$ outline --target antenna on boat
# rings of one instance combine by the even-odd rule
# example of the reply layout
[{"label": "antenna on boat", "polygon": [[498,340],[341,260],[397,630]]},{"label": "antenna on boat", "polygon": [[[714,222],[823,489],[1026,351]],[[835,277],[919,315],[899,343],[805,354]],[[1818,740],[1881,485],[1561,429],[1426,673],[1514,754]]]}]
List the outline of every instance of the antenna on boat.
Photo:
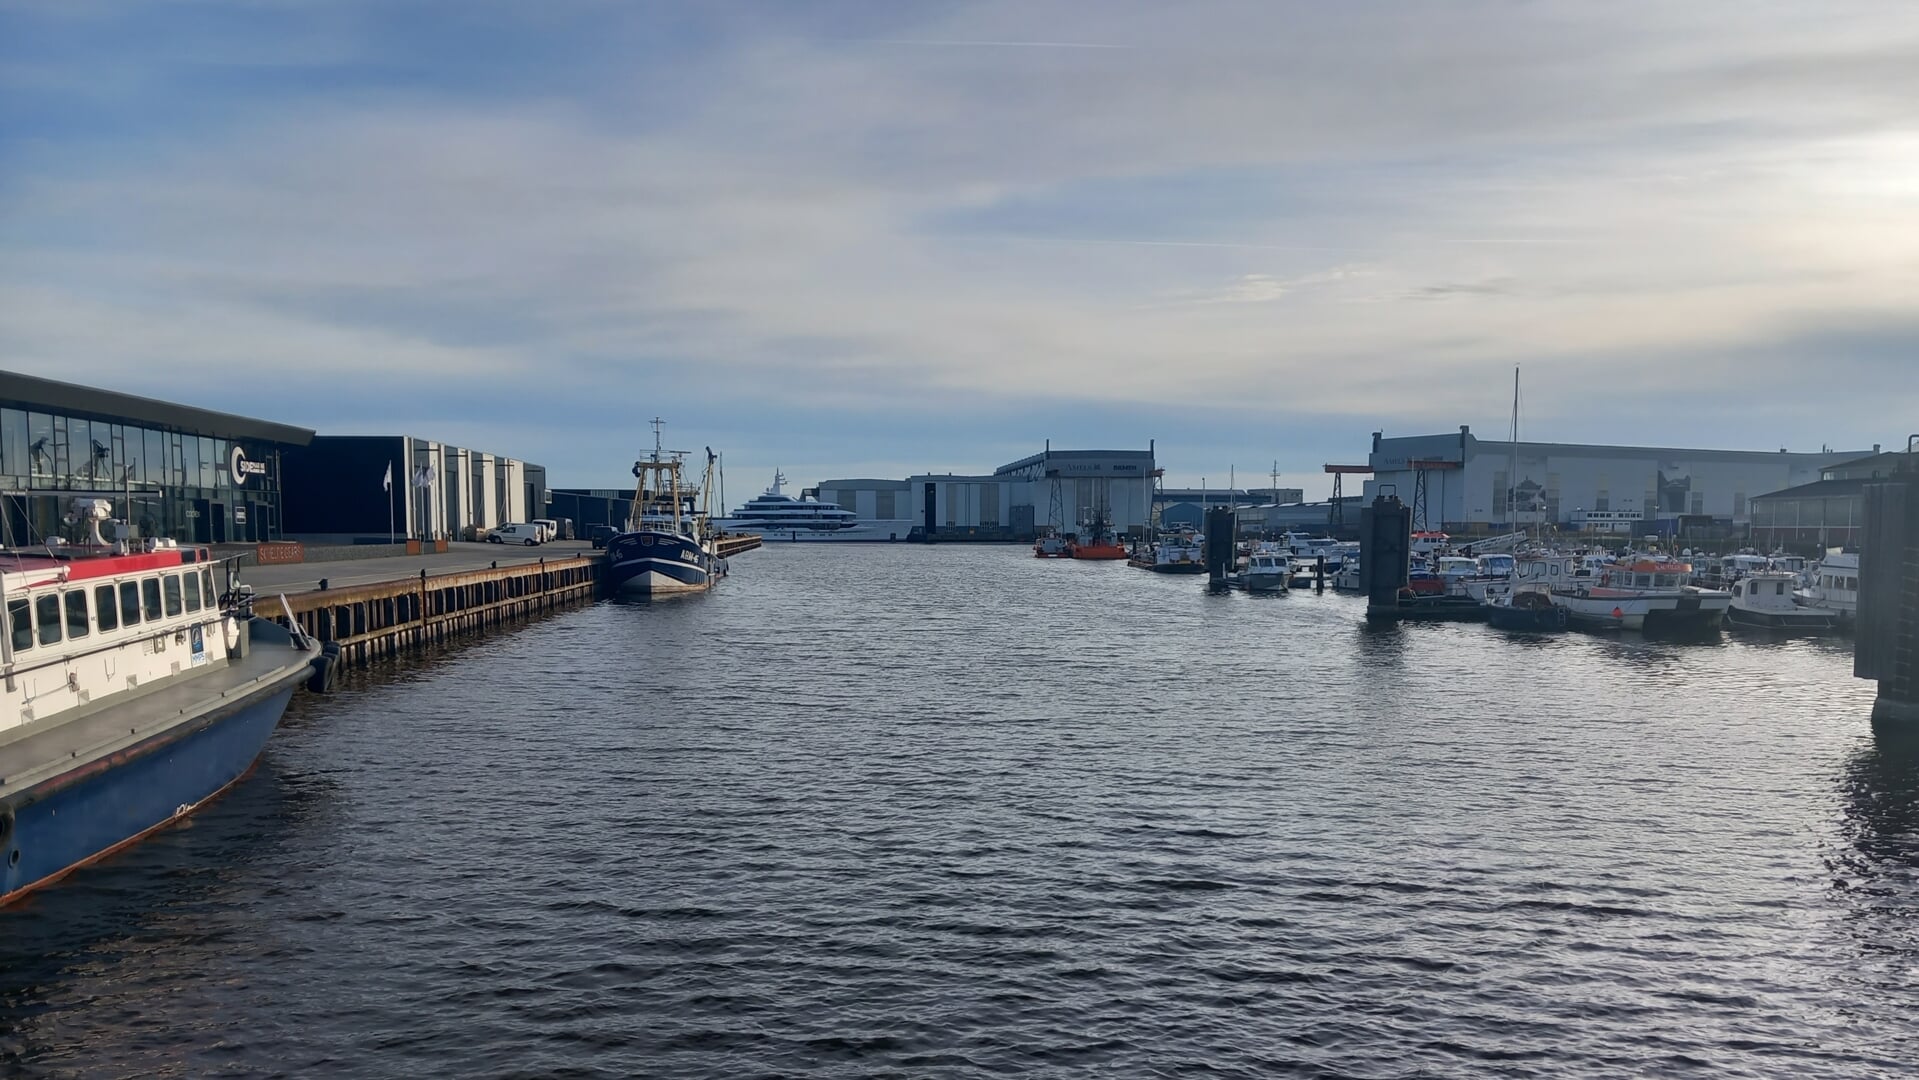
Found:
[{"label": "antenna on boat", "polygon": [[662,449],[662,437],[663,419],[656,417],[650,421],[655,433],[655,446],[651,460],[655,462],[661,461]]}]

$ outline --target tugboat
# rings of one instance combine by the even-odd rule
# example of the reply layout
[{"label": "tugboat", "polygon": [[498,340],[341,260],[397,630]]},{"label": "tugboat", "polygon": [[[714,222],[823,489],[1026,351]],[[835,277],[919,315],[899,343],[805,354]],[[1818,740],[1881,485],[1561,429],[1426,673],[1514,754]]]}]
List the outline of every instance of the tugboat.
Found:
[{"label": "tugboat", "polygon": [[1072,557],[1072,544],[1050,528],[1036,540],[1034,551],[1035,557],[1055,559]]},{"label": "tugboat", "polygon": [[1122,560],[1128,558],[1127,548],[1113,535],[1111,526],[1102,507],[1085,526],[1086,531],[1067,543],[1070,558],[1082,560]]},{"label": "tugboat", "polygon": [[626,528],[607,541],[608,583],[612,591],[643,595],[704,591],[727,572],[727,562],[716,553],[707,514],[701,505],[712,484],[714,457],[709,450],[706,474],[698,491],[681,488],[684,452],[665,452],[661,447],[662,420],[654,418],[655,447],[650,459],[635,461],[632,470],[637,482]]},{"label": "tugboat", "polygon": [[1782,570],[1750,571],[1731,585],[1731,602],[1726,614],[1727,624],[1736,627],[1773,631],[1818,633],[1831,631],[1838,625],[1838,612],[1797,605],[1793,598],[1794,573]]},{"label": "tugboat", "polygon": [[228,574],[218,584],[209,549],[156,540],[104,542],[98,528],[111,512],[106,500],[77,498],[67,521],[91,532],[89,543],[0,550],[0,590],[7,616],[0,642],[5,704],[0,709],[0,907],[193,813],[247,775],[299,685],[327,688],[336,659],[307,637],[251,614],[251,595]]}]

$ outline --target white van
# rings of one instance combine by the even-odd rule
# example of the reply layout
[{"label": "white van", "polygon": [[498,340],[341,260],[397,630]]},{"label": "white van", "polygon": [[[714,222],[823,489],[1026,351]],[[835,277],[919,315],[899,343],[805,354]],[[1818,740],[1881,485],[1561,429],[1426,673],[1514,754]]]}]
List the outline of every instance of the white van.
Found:
[{"label": "white van", "polygon": [[543,534],[541,538],[544,543],[559,539],[559,530],[557,521],[552,519],[534,519],[531,523],[541,529]]},{"label": "white van", "polygon": [[521,543],[527,546],[535,546],[543,541],[544,532],[539,525],[528,523],[509,523],[492,530],[488,537],[488,541],[494,543]]}]

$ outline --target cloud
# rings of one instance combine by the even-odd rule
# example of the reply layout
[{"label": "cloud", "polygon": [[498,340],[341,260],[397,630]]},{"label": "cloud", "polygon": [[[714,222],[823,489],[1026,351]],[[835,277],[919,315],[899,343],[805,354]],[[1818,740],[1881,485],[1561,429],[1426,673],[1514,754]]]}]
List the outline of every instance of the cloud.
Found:
[{"label": "cloud", "polygon": [[[583,470],[598,468],[561,424],[528,426],[528,415],[618,417],[638,407],[712,422],[750,411],[733,456],[773,463],[822,414],[849,440],[879,419],[1028,409],[1194,424],[1218,400],[1296,402],[1352,431],[1351,446],[1306,451],[1307,461],[1351,456],[1372,427],[1446,430],[1498,403],[1511,363],[1526,364],[1541,414],[1576,423],[1592,377],[1659,388],[1637,401],[1662,443],[1685,442],[1697,398],[1759,400],[1764,385],[1801,378],[1807,328],[1873,324],[1907,310],[1919,277],[1905,240],[1919,225],[1909,104],[1919,93],[1919,8],[1837,5],[1818,14],[1714,5],[1204,5],[1104,4],[1093,33],[1081,5],[1018,2],[919,6],[578,7],[260,6],[211,30],[218,4],[173,19],[96,4],[84,21],[29,14],[34,49],[0,50],[0,80],[18,90],[0,185],[0,345],[9,366],[301,421],[300,412],[340,423],[390,388],[420,424],[537,440],[506,451]],[[920,464],[933,453],[991,465],[988,448],[931,448],[848,444],[848,461]],[[1899,425],[1898,399],[1879,397],[1847,413],[1862,433]]]}]

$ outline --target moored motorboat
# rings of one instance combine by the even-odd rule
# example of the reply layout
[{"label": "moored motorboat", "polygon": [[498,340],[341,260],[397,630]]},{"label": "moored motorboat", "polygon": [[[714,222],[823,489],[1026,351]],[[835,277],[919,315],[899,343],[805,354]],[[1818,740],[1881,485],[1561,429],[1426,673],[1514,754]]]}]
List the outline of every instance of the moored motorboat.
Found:
[{"label": "moored motorboat", "polygon": [[1294,574],[1294,566],[1289,556],[1275,552],[1256,552],[1249,557],[1247,565],[1239,574],[1240,581],[1249,592],[1284,592],[1290,588]]},{"label": "moored motorboat", "polygon": [[1840,626],[1850,626],[1856,618],[1860,575],[1859,558],[1857,552],[1836,552],[1827,555],[1811,573],[1811,583],[1793,593],[1795,603],[1808,609],[1834,614]]},{"label": "moored motorboat", "polygon": [[1642,630],[1650,632],[1703,632],[1719,628],[1732,598],[1728,592],[1689,585],[1691,565],[1660,555],[1642,555],[1605,565],[1592,577],[1574,577],[1570,583],[1552,587],[1553,602],[1566,610],[1573,625],[1598,630]]},{"label": "moored motorboat", "polygon": [[1832,631],[1837,625],[1838,615],[1833,611],[1800,606],[1793,599],[1794,573],[1782,570],[1749,571],[1730,586],[1731,600],[1726,615],[1728,625],[1750,629],[1784,632],[1815,633]]},{"label": "moored motorboat", "polygon": [[1567,611],[1555,604],[1549,590],[1539,585],[1525,585],[1506,590],[1496,590],[1485,601],[1488,622],[1497,629],[1515,632],[1555,632],[1566,629],[1569,619]]},{"label": "moored motorboat", "polygon": [[333,658],[313,641],[251,614],[250,597],[231,580],[218,584],[208,549],[159,545],[136,551],[101,544],[35,551],[0,551],[0,589],[8,622],[0,636],[7,706],[0,713],[0,905],[4,905],[195,811],[248,773],[298,687],[316,678],[324,687]]},{"label": "moored motorboat", "polygon": [[1136,545],[1128,561],[1132,566],[1160,573],[1179,574],[1198,574],[1206,572],[1203,535],[1190,528],[1163,534],[1153,542],[1141,542]]}]

